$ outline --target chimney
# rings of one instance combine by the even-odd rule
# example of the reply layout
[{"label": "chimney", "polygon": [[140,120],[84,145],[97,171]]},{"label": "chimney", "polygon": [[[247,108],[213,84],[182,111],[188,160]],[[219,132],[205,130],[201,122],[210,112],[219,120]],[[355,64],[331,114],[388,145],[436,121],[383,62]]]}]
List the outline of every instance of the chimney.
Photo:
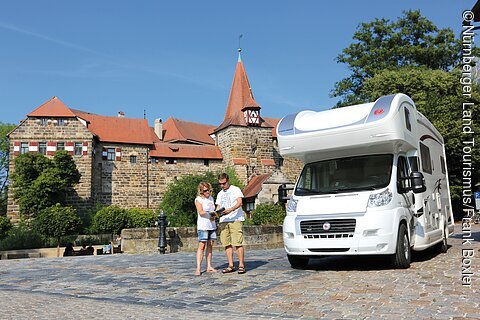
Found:
[{"label": "chimney", "polygon": [[118,113],[118,117],[124,118],[125,117],[125,113],[123,111],[119,111]]},{"label": "chimney", "polygon": [[163,126],[162,121],[159,117],[158,119],[155,119],[154,124],[154,131],[156,135],[157,135],[160,140],[163,140]]}]

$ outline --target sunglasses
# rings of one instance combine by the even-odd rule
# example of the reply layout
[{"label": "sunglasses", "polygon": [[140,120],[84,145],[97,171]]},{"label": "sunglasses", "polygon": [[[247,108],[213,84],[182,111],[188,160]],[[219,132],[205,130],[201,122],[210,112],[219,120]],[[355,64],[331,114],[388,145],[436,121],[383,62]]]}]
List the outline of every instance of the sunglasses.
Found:
[{"label": "sunglasses", "polygon": [[206,190],[202,190],[203,193],[207,192],[211,192],[210,191],[209,189],[204,189]]},{"label": "sunglasses", "polygon": [[220,183],[219,181],[219,185],[223,185],[228,184],[228,181],[227,181],[223,183]]}]

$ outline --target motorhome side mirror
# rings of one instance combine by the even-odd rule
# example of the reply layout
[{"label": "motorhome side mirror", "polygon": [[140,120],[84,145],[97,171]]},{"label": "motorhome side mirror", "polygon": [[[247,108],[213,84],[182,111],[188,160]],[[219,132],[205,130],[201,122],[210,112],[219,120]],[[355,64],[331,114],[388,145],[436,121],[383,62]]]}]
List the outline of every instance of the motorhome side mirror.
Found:
[{"label": "motorhome side mirror", "polygon": [[287,190],[292,189],[286,187],[286,184],[281,184],[278,188],[278,190],[279,202],[284,203],[286,203],[290,198],[287,194]]},{"label": "motorhome side mirror", "polygon": [[415,171],[410,175],[411,183],[411,190],[415,193],[421,193],[426,191],[426,185],[425,187],[424,177],[422,173],[421,172],[417,172]]}]

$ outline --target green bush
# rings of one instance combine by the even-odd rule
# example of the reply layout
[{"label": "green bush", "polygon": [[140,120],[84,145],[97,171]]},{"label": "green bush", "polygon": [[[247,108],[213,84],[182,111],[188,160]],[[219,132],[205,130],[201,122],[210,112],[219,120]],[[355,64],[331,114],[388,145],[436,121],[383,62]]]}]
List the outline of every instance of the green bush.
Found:
[{"label": "green bush", "polygon": [[74,208],[70,207],[65,207],[59,204],[41,210],[33,221],[33,229],[44,236],[56,239],[57,246],[60,246],[62,237],[71,236],[78,232],[81,222],[80,218],[78,217]]},{"label": "green bush", "polygon": [[131,208],[133,209],[128,209],[127,212],[129,219],[128,227],[133,228],[138,228],[151,227],[155,226],[155,223],[157,219],[157,215],[153,210],[147,209]]},{"label": "green bush", "polygon": [[97,203],[95,206],[85,211],[79,212],[78,211],[78,216],[79,216],[82,222],[80,229],[80,233],[83,234],[95,234],[96,232],[93,228],[92,226],[93,222],[93,218],[98,211],[105,207],[105,205]]},{"label": "green bush", "polygon": [[0,216],[0,239],[2,239],[6,237],[8,232],[12,227],[12,224],[9,218],[5,216]]},{"label": "green bush", "polygon": [[286,214],[284,209],[282,205],[276,204],[278,205],[270,204],[258,204],[252,214],[252,221],[254,225],[282,225]]},{"label": "green bush", "polygon": [[129,227],[129,216],[126,210],[121,208],[117,206],[111,205],[113,206],[104,207],[97,212],[93,217],[92,222],[92,231],[99,233],[103,233],[120,234],[122,229]]},{"label": "green bush", "polygon": [[18,224],[20,225],[13,226],[8,233],[6,237],[2,240],[0,240],[0,250],[13,250],[28,249],[39,248],[43,247],[43,239],[41,235],[37,232],[31,230],[23,224]]}]

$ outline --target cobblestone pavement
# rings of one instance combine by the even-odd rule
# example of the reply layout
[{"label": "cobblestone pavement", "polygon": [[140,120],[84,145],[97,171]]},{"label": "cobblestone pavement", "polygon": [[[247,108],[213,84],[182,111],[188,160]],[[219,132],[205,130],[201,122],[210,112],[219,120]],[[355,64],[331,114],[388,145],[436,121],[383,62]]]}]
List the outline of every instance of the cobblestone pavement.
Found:
[{"label": "cobblestone pavement", "polygon": [[[411,268],[406,270],[392,270],[384,259],[376,257],[329,257],[314,260],[305,271],[290,268],[283,250],[260,250],[247,252],[247,273],[243,275],[214,273],[205,273],[198,277],[193,276],[194,268],[194,253],[177,253],[173,254],[88,256],[47,259],[0,260],[0,319],[209,319],[213,317],[232,319],[298,319],[480,319],[480,267],[480,227],[475,226],[474,234],[476,239],[469,248],[475,248],[473,285],[470,289],[461,286],[461,247],[461,234],[457,232],[449,241],[451,246],[446,254],[437,254],[431,251],[415,256]],[[223,254],[214,253],[214,265],[219,269],[226,266]]]}]

